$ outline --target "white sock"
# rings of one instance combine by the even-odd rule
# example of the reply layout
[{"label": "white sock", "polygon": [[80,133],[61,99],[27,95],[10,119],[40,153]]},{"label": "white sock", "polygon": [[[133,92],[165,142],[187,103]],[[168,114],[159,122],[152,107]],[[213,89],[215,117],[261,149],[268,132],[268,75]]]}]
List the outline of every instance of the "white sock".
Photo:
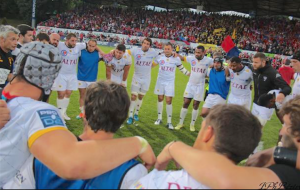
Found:
[{"label": "white sock", "polygon": [[180,116],[180,123],[178,124],[183,125],[184,121],[188,111],[188,109],[182,108]]},{"label": "white sock", "polygon": [[65,111],[63,112],[66,113],[68,107],[70,102],[70,98],[64,98],[63,101],[63,107]]},{"label": "white sock", "polygon": [[138,98],[137,102],[135,114],[138,115],[139,115],[139,112],[141,108],[143,101],[144,100],[139,100]]},{"label": "white sock", "polygon": [[192,116],[192,120],[191,125],[193,125],[194,126],[196,121],[197,121],[198,116],[199,112],[199,110],[194,110],[193,108]]},{"label": "white sock", "polygon": [[158,102],[158,108],[157,106],[158,112],[158,119],[162,120],[163,106],[163,102]]},{"label": "white sock", "polygon": [[129,117],[132,118],[133,118],[134,111],[136,106],[136,101],[131,101],[131,103],[129,111]]},{"label": "white sock", "polygon": [[171,105],[167,105],[167,111],[168,119],[168,123],[172,123],[172,114],[173,110],[172,103]]},{"label": "white sock", "polygon": [[62,115],[64,114],[63,110],[64,104],[64,99],[57,99],[57,107],[60,111]]}]

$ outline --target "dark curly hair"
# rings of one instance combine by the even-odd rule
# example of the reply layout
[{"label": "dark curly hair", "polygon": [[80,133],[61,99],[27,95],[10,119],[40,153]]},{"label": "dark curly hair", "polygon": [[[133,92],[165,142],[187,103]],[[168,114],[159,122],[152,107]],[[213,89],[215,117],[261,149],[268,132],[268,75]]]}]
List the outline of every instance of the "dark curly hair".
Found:
[{"label": "dark curly hair", "polygon": [[115,83],[99,81],[92,85],[87,89],[85,101],[85,113],[88,124],[95,133],[99,131],[104,131],[110,133],[116,133],[121,126],[125,121],[127,119],[130,105],[130,100],[127,92],[125,88]]}]

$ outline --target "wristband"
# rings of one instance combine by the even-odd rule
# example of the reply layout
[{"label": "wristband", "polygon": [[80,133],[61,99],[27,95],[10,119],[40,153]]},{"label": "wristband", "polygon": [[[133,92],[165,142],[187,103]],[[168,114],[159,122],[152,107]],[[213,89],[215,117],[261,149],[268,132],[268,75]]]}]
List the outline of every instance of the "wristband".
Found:
[{"label": "wristband", "polygon": [[127,81],[122,81],[121,85],[127,86]]},{"label": "wristband", "polygon": [[140,141],[142,147],[140,152],[139,155],[140,155],[146,152],[147,149],[149,144],[147,140],[141,137],[137,136],[135,137],[138,138]]},{"label": "wristband", "polygon": [[[296,168],[297,164],[297,155],[299,158],[298,152],[296,151],[281,147],[276,147],[275,152],[274,150],[274,155],[273,155],[275,163],[278,164],[286,165],[290,166],[294,168]],[[299,166],[299,163],[298,164]]]}]

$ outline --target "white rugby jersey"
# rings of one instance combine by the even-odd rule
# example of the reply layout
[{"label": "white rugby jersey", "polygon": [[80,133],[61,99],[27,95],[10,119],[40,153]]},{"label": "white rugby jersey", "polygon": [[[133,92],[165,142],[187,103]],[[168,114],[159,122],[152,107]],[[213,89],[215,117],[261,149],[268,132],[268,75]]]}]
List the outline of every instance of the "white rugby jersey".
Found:
[{"label": "white rugby jersey", "polygon": [[165,82],[175,81],[176,68],[181,65],[182,65],[181,61],[179,57],[176,57],[176,58],[172,56],[171,57],[167,57],[164,55],[160,55],[162,56],[158,56],[156,60],[154,62],[159,65],[159,68],[158,81]]},{"label": "white rugby jersey", "polygon": [[243,70],[237,73],[234,73],[230,68],[231,84],[231,94],[237,97],[246,98],[250,98],[251,94],[251,90],[250,87],[252,83],[253,79],[253,74],[251,70],[246,66],[245,66]]},{"label": "white rugby jersey", "polygon": [[75,47],[73,48],[68,48],[65,43],[66,42],[59,42],[58,48],[61,54],[62,58],[62,67],[59,73],[60,74],[67,75],[65,74],[73,75],[77,75],[77,66],[78,60],[81,54],[81,50],[86,49],[86,44],[84,43],[77,43]]},{"label": "white rugby jersey", "polygon": [[205,84],[205,79],[207,75],[209,67],[213,66],[213,59],[209,58],[205,56],[202,60],[199,61],[195,56],[189,56],[184,58],[184,61],[189,63],[190,65],[191,63],[191,75],[189,80],[189,84],[196,85],[201,85]]},{"label": "white rugby jersey", "polygon": [[111,74],[118,78],[123,76],[124,72],[125,65],[126,66],[128,66],[132,64],[132,60],[131,56],[127,53],[125,53],[123,57],[119,60],[114,57],[111,61],[107,63],[107,66],[112,67],[112,72]]},{"label": "white rugby jersey", "polygon": [[293,90],[292,94],[294,99],[297,95],[300,95],[300,73],[295,73],[294,78],[295,82],[294,83]]},{"label": "white rugby jersey", "polygon": [[209,189],[209,188],[201,184],[191,177],[185,170],[177,171],[159,171],[155,169],[150,173],[136,182],[134,185],[129,188],[132,189]]},{"label": "white rugby jersey", "polygon": [[0,170],[0,187],[1,187],[14,177],[19,170],[20,170],[22,166],[30,156],[31,154],[29,150],[33,144],[38,138],[47,133],[56,130],[67,130],[63,120],[58,109],[51,105],[28,98],[18,97],[20,98],[15,98],[8,103],[8,107],[11,112],[11,118],[9,122],[0,130],[0,161],[1,165]]},{"label": "white rugby jersey", "polygon": [[130,50],[128,50],[128,53],[134,57],[134,61],[135,71],[134,76],[140,78],[151,78],[151,72],[153,61],[159,54],[158,52],[151,48],[146,52],[142,51],[142,49],[140,48],[135,47]]}]

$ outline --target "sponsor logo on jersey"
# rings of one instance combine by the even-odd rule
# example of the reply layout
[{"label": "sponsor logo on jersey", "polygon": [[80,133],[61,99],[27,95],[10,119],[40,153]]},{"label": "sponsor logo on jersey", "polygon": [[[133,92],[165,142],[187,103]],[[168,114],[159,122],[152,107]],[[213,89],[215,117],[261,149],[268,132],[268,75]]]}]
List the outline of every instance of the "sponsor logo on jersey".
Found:
[{"label": "sponsor logo on jersey", "polygon": [[64,124],[57,111],[53,110],[49,110],[51,109],[47,110],[39,110],[38,113],[43,124],[45,128],[52,127],[60,126],[64,126]]},{"label": "sponsor logo on jersey", "polygon": [[137,57],[137,60],[141,60],[142,56],[139,54],[135,57]]},{"label": "sponsor logo on jersey", "polygon": [[61,53],[62,56],[67,56],[68,54],[68,52],[66,50],[62,50]]},{"label": "sponsor logo on jersey", "polygon": [[196,64],[197,64],[195,60],[193,60],[191,64],[193,65],[191,66],[196,66]]},{"label": "sponsor logo on jersey", "polygon": [[163,65],[165,64],[165,61],[163,60],[161,60],[160,64]]},{"label": "sponsor logo on jersey", "polygon": [[234,79],[234,73],[231,73],[231,79]]},{"label": "sponsor logo on jersey", "polygon": [[264,77],[264,82],[266,82],[268,78],[269,77]]}]

